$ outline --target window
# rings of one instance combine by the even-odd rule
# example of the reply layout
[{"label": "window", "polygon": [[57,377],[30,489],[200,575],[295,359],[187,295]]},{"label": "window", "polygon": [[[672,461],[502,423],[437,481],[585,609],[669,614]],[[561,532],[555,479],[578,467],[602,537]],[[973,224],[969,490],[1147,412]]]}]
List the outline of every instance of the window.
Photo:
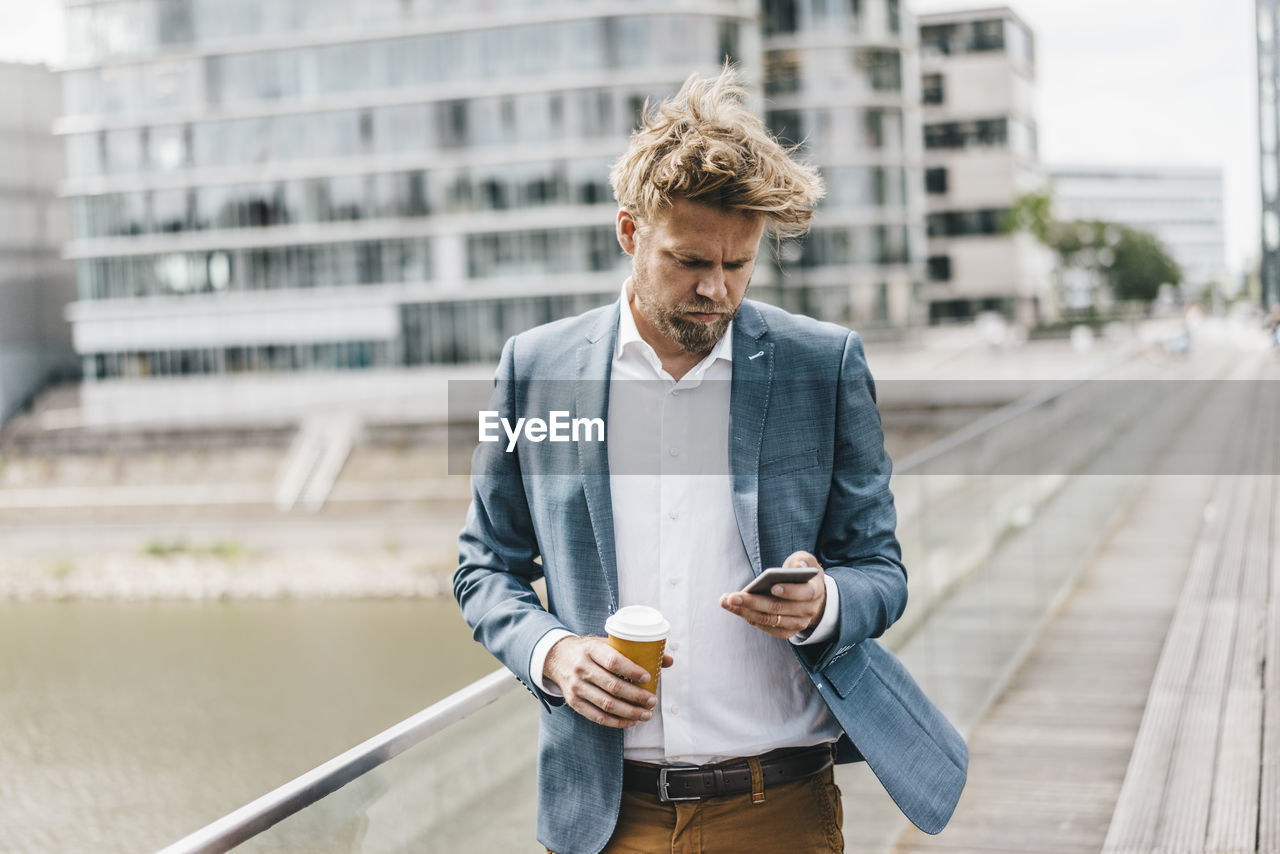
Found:
[{"label": "window", "polygon": [[456,100],[442,103],[438,105],[439,115],[440,139],[442,147],[449,148],[457,148],[465,146],[468,141],[467,101]]},{"label": "window", "polygon": [[765,35],[792,33],[796,32],[798,28],[798,13],[796,0],[764,0],[762,16],[764,20]]},{"label": "window", "polygon": [[993,235],[1002,233],[1002,227],[1008,214],[1007,209],[980,209],[964,211],[951,211],[929,214],[927,218],[927,232],[929,237],[958,237],[980,235]]},{"label": "window", "polygon": [[769,126],[783,144],[790,146],[799,144],[805,140],[804,126],[801,112],[797,110],[777,110],[768,112],[767,121]]},{"label": "window", "polygon": [[794,93],[800,90],[803,76],[799,51],[792,50],[768,51],[765,56],[765,93],[770,96]]},{"label": "window", "polygon": [[937,195],[946,194],[948,191],[948,170],[944,167],[930,168],[925,170],[925,184],[927,193]]},{"label": "window", "polygon": [[1008,142],[1008,121],[1004,118],[958,122],[947,122],[931,124],[924,127],[925,143],[926,149],[950,149],[1003,146]]},{"label": "window", "polygon": [[728,62],[736,62],[740,51],[739,25],[735,22],[729,21],[723,21],[718,25],[717,39],[718,43],[716,61],[717,63]]},{"label": "window", "polygon": [[979,21],[924,26],[920,28],[920,44],[923,55],[944,55],[1005,50],[1004,21],[1000,18]]},{"label": "window", "polygon": [[854,66],[860,72],[865,74],[871,89],[880,92],[896,92],[902,89],[900,52],[891,49],[869,48],[860,48],[854,51]]},{"label": "window", "polygon": [[1003,21],[999,19],[980,21],[972,23],[972,33],[969,40],[969,50],[973,52],[996,51],[1003,50],[1005,45],[1004,36]]},{"label": "window", "polygon": [[920,45],[922,53],[926,55],[947,55],[951,53],[951,36],[955,25],[928,25],[920,27]]},{"label": "window", "polygon": [[927,261],[928,269],[928,274],[931,281],[950,281],[951,277],[951,260],[949,256],[945,255],[938,255],[936,256],[930,256]]},{"label": "window", "polygon": [[944,103],[944,90],[943,75],[938,73],[923,74],[922,81],[922,102],[926,105],[940,105]]}]

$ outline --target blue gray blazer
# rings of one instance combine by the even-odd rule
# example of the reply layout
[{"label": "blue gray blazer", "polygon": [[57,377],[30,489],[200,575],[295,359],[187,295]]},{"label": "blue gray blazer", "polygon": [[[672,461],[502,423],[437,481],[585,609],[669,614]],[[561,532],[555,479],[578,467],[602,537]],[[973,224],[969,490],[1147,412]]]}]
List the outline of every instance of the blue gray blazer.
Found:
[{"label": "blue gray blazer", "polygon": [[[889,481],[891,468],[863,350],[857,333],[747,300],[734,322],[729,449],[735,517],[752,567],[758,573],[800,549],[812,552],[836,583],[840,598],[839,636],[827,645],[792,647],[816,688],[844,730],[838,761],[865,760],[905,815],[921,829],[936,834],[949,820],[967,777],[967,749],[963,740],[892,654],[875,640],[902,614],[908,596]],[[622,790],[622,732],[590,722],[541,690],[529,662],[536,642],[551,628],[602,635],[605,620],[619,605],[607,453],[605,443],[539,443],[505,453],[505,443],[480,445],[473,460],[472,501],[460,540],[454,591],[475,638],[507,666],[542,703],[538,761],[538,840],[557,854],[593,854],[604,848],[616,823]],[[550,408],[571,409],[573,417],[607,418],[609,381],[618,323],[618,304],[533,329],[507,341],[498,367],[492,407],[505,417],[546,416]],[[546,579],[548,607],[544,609],[531,585],[539,576]]]}]

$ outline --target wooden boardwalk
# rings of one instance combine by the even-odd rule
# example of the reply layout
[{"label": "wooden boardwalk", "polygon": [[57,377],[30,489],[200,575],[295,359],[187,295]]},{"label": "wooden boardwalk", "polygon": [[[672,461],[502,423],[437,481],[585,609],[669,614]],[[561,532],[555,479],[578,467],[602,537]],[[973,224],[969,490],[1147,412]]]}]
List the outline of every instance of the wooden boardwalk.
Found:
[{"label": "wooden boardwalk", "polygon": [[[1156,469],[1127,517],[1100,551],[990,713],[971,735],[971,780],[951,825],[937,838],[911,830],[899,840],[898,852],[1100,852],[1134,854],[1186,852],[1280,852],[1280,607],[1271,591],[1280,591],[1276,553],[1276,477],[1171,475]],[[1184,470],[1185,455],[1219,454],[1223,471],[1273,471],[1280,395],[1261,397],[1250,418],[1218,424],[1223,442],[1213,450],[1192,444],[1171,448],[1165,464],[1170,471]],[[1209,406],[1200,417],[1210,421],[1219,415]]]}]

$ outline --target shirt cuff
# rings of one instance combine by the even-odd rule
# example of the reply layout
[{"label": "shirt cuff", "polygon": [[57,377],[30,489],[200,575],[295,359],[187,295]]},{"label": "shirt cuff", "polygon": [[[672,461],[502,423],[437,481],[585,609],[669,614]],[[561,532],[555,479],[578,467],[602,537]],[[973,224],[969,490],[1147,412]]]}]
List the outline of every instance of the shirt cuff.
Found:
[{"label": "shirt cuff", "polygon": [[573,633],[564,629],[551,629],[540,638],[533,648],[530,661],[530,678],[546,695],[553,697],[562,697],[563,693],[555,683],[543,675],[546,658],[553,646],[560,640],[566,637],[574,637]]},{"label": "shirt cuff", "polygon": [[826,599],[824,611],[819,622],[813,629],[806,633],[802,632],[792,636],[789,640],[793,645],[806,645],[824,643],[834,638],[839,622],[839,593],[835,582],[830,575],[824,575],[824,581],[826,589]]}]

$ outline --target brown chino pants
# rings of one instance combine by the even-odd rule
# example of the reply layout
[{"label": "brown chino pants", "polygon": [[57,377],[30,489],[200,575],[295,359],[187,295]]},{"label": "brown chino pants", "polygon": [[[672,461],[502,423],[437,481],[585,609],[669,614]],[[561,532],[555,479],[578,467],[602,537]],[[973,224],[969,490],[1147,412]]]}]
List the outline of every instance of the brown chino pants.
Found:
[{"label": "brown chino pants", "polygon": [[764,803],[753,804],[751,793],[710,798],[701,801],[661,803],[655,795],[623,791],[620,815],[613,835],[602,854],[790,854],[814,854],[843,851],[841,796],[830,768],[809,778],[767,788]]}]

